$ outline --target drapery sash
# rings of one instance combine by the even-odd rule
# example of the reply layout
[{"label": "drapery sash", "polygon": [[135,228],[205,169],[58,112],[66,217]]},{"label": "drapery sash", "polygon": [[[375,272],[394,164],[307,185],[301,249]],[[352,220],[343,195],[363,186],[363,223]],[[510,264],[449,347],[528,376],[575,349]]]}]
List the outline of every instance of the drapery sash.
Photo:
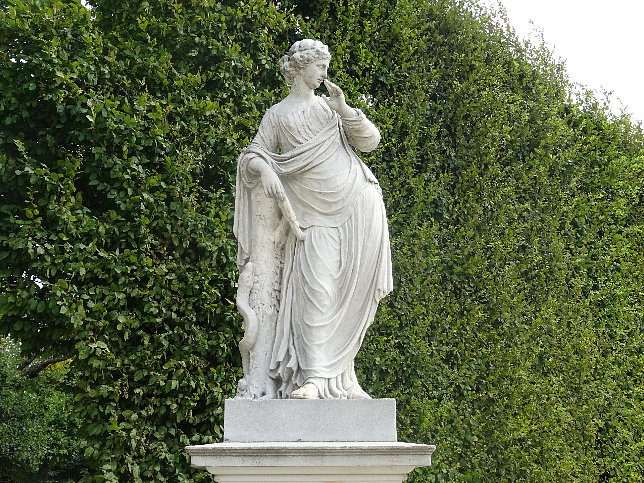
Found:
[{"label": "drapery sash", "polygon": [[372,173],[353,151],[344,134],[340,117],[336,115],[319,133],[308,141],[283,154],[272,153],[257,143],[251,143],[241,154],[238,161],[234,229],[235,235],[244,251],[248,254],[252,235],[249,189],[258,181],[247,175],[246,164],[254,157],[259,157],[271,167],[279,177],[299,223],[302,228],[313,226],[338,227],[349,218],[359,194],[369,183],[377,183]]}]

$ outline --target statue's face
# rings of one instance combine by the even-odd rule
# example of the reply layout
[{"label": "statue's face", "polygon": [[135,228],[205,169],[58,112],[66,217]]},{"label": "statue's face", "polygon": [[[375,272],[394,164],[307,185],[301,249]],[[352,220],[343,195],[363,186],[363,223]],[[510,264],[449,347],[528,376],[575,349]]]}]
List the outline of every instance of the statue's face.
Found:
[{"label": "statue's face", "polygon": [[309,63],[296,75],[296,82],[301,81],[308,87],[312,89],[318,88],[326,77],[329,65],[329,60],[321,59]]}]

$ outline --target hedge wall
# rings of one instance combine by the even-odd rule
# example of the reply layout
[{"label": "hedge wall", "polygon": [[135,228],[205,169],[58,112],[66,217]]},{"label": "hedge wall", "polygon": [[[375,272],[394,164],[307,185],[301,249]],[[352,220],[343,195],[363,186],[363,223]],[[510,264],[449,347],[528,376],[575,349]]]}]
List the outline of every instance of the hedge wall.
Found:
[{"label": "hedge wall", "polygon": [[234,394],[240,363],[236,348],[242,326],[234,308],[236,245],[231,232],[235,157],[252,136],[265,109],[286,93],[275,64],[291,42],[308,35],[327,42],[333,54],[331,75],[353,105],[363,108],[383,133],[382,147],[365,158],[380,179],[389,215],[396,289],[383,303],[356,363],[365,388],[374,396],[398,398],[400,439],[438,445],[433,467],[416,471],[409,481],[638,481],[644,473],[641,442],[644,438],[642,328],[644,245],[644,140],[641,127],[611,113],[587,91],[576,93],[564,70],[543,46],[521,44],[505,22],[465,0],[280,2],[191,0],[182,2],[93,0],[90,12],[75,1],[13,0],[0,4],[0,106],[4,119],[0,135],[0,329],[20,341],[23,352],[70,357],[79,382],[74,391],[84,462],[83,481],[200,481],[208,478],[190,469],[182,446],[220,439],[223,399]]}]

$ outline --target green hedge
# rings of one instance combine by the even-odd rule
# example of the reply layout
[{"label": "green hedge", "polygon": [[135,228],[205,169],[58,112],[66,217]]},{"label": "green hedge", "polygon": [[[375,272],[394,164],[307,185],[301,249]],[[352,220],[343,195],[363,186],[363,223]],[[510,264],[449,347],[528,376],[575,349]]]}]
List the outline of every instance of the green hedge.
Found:
[{"label": "green hedge", "polygon": [[644,434],[642,328],[644,246],[642,234],[644,185],[642,131],[625,117],[615,117],[586,92],[576,101],[564,70],[543,47],[522,45],[503,23],[486,18],[486,14],[467,2],[365,2],[319,2],[300,11],[312,20],[306,35],[320,36],[334,51],[334,73],[354,104],[369,95],[365,108],[383,132],[384,145],[371,159],[385,192],[391,227],[396,285],[394,293],[386,300],[358,358],[367,387],[378,396],[396,396],[399,409],[399,434],[403,440],[437,444],[433,467],[415,472],[414,481],[638,481],[644,472],[641,455]]},{"label": "green hedge", "polygon": [[236,347],[242,328],[234,307],[236,245],[231,232],[235,158],[253,134],[265,109],[286,93],[275,64],[291,42],[308,35],[327,42],[333,54],[330,75],[345,91],[350,103],[362,108],[382,131],[382,147],[365,157],[381,181],[389,215],[396,289],[383,303],[356,362],[365,388],[374,396],[398,398],[400,439],[437,445],[433,467],[416,471],[410,481],[638,481],[644,473],[641,442],[644,437],[642,327],[644,244],[644,144],[641,127],[611,113],[588,92],[576,95],[563,69],[544,47],[520,44],[507,25],[468,1],[354,0],[279,3],[191,1],[182,2],[94,0],[91,13],[73,1],[11,1],[0,12],[0,104],[4,119],[0,136],[0,328],[22,343],[23,352],[70,356],[78,383],[74,393],[87,481],[198,481],[207,477],[190,469],[183,445],[217,441],[221,436],[223,398],[233,396],[240,365]]},{"label": "green hedge", "polygon": [[[236,244],[232,237],[232,180],[236,157],[256,126],[258,113],[273,101],[277,75],[266,60],[266,53],[285,49],[277,36],[289,26],[281,13],[263,3],[194,5],[189,8],[109,1],[89,12],[77,2],[43,1],[14,1],[0,11],[0,35],[3,126],[0,137],[1,230],[0,237],[1,280],[0,315],[3,332],[20,341],[23,352],[70,357],[79,382],[74,392],[77,416],[83,423],[78,437],[87,468],[85,481],[171,481],[206,478],[190,468],[184,446],[220,439],[224,398],[234,393],[241,366],[236,346],[241,330],[234,305]],[[248,30],[259,32],[253,38],[244,38]]]}]

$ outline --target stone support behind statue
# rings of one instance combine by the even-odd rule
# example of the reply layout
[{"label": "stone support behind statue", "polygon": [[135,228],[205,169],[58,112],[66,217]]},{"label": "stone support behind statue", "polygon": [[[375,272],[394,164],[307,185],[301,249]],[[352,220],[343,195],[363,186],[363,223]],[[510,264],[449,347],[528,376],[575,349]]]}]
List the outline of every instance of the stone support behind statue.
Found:
[{"label": "stone support behind statue", "polygon": [[410,471],[420,466],[430,466],[435,446],[397,442],[396,429],[395,399],[347,400],[258,400],[228,399],[225,406],[224,443],[186,447],[192,466],[211,472],[219,483],[246,482],[301,482],[372,483],[379,482],[402,483]]}]

